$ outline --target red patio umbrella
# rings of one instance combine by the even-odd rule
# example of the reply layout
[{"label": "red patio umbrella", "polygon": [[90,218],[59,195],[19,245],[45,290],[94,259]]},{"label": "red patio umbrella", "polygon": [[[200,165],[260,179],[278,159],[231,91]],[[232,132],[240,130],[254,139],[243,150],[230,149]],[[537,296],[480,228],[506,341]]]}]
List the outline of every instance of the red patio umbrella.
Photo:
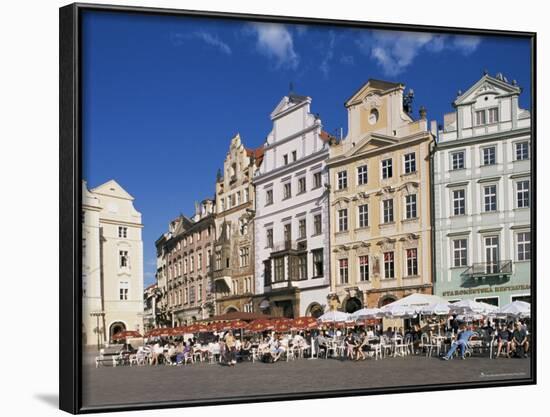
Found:
[{"label": "red patio umbrella", "polygon": [[304,330],[313,329],[318,327],[318,323],[316,318],[312,317],[306,317],[308,316],[304,317],[299,317],[293,320],[291,325],[293,329],[300,330]]},{"label": "red patio umbrella", "polygon": [[236,320],[227,323],[231,329],[245,329],[248,327],[248,323],[242,320]]},{"label": "red patio umbrella", "polygon": [[131,330],[123,331],[119,332],[114,335],[113,334],[112,340],[122,340],[128,338],[139,338],[143,337],[139,332]]},{"label": "red patio umbrella", "polygon": [[196,333],[207,332],[211,331],[206,324],[202,323],[196,323],[185,327],[185,332],[188,333]]},{"label": "red patio umbrella", "polygon": [[274,324],[273,329],[276,332],[287,332],[291,330],[291,322],[280,321],[280,322]]},{"label": "red patio umbrella", "polygon": [[164,337],[171,336],[172,334],[172,328],[156,328],[149,331],[145,334],[145,337]]},{"label": "red patio umbrella", "polygon": [[247,330],[249,330],[255,332],[262,332],[269,329],[273,328],[274,325],[269,320],[261,319],[257,319],[259,320],[255,320],[248,325]]}]

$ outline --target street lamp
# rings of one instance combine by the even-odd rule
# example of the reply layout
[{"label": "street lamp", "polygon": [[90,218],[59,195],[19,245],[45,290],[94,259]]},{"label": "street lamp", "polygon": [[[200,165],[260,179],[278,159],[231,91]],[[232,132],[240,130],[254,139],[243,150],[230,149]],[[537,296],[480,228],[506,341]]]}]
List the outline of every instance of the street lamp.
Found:
[{"label": "street lamp", "polygon": [[91,318],[92,317],[96,317],[96,321],[97,325],[96,326],[95,331],[97,335],[97,346],[98,352],[100,349],[100,324],[99,326],[100,317],[104,317],[105,313],[106,312],[100,311],[98,312],[94,312],[90,313]]}]

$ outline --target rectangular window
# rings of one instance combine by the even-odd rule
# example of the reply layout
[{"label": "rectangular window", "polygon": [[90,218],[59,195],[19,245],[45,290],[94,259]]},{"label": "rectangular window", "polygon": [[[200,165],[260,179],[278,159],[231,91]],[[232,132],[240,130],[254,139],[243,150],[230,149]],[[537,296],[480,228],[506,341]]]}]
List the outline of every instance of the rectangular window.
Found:
[{"label": "rectangular window", "polygon": [[303,177],[298,179],[298,194],[301,194],[306,192],[306,181],[305,177]]},{"label": "rectangular window", "polygon": [[369,256],[365,255],[363,256],[359,256],[359,277],[360,281],[369,281],[369,268],[368,257]]},{"label": "rectangular window", "polygon": [[184,293],[184,302],[186,305],[189,301],[189,292],[188,288],[185,288]]},{"label": "rectangular window", "polygon": [[484,211],[487,212],[492,212],[497,210],[497,186],[495,185],[491,185],[484,187]]},{"label": "rectangular window", "polygon": [[476,125],[478,126],[486,124],[486,115],[485,110],[480,110],[475,112],[475,117]]},{"label": "rectangular window", "polygon": [[395,273],[394,256],[394,252],[385,252],[384,255],[384,278],[387,279],[391,279],[395,278]]},{"label": "rectangular window", "polygon": [[413,152],[404,155],[404,166],[405,174],[409,174],[415,172],[416,172],[416,164],[415,153]]},{"label": "rectangular window", "polygon": [[531,260],[531,232],[522,232],[517,234],[517,261],[524,261]]},{"label": "rectangular window", "polygon": [[417,217],[417,195],[415,194],[410,194],[405,197],[406,219],[413,219]]},{"label": "rectangular window", "polygon": [[415,248],[411,249],[407,249],[406,252],[407,272],[407,276],[417,276],[418,274],[418,265],[417,250],[418,249]]},{"label": "rectangular window", "polygon": [[467,239],[457,239],[452,241],[453,259],[453,267],[463,267],[467,266]]},{"label": "rectangular window", "polygon": [[499,121],[498,108],[492,108],[488,110],[489,122],[490,123],[496,123]]},{"label": "rectangular window", "polygon": [[244,201],[247,202],[249,201],[249,190],[247,187],[244,191]]},{"label": "rectangular window", "polygon": [[249,248],[247,247],[240,249],[240,267],[245,267],[249,265]]},{"label": "rectangular window", "polygon": [[394,221],[393,200],[394,199],[385,199],[387,200],[383,200],[383,222],[386,223],[390,223]]},{"label": "rectangular window", "polygon": [[323,276],[323,249],[317,249],[312,251],[313,262],[313,266],[315,268],[313,269],[314,277],[319,277]]},{"label": "rectangular window", "polygon": [[321,187],[322,185],[322,177],[321,172],[317,172],[313,174],[313,189],[316,189]]},{"label": "rectangular window", "polygon": [[292,151],[292,159],[294,163],[297,159],[297,153],[296,151]]},{"label": "rectangular window", "polygon": [[267,190],[266,191],[266,201],[265,205],[267,206],[273,204],[273,190],[271,189]]},{"label": "rectangular window", "polygon": [[460,215],[464,215],[465,213],[465,191],[464,189],[460,189],[458,190],[453,190],[452,192],[453,204],[453,215],[457,216]]},{"label": "rectangular window", "polygon": [[202,300],[202,292],[203,286],[200,282],[198,285],[197,298],[197,300],[200,301]]},{"label": "rectangular window", "polygon": [[124,251],[122,250],[120,251],[119,252],[119,265],[122,269],[122,267],[127,267],[129,266],[128,251]]},{"label": "rectangular window", "polygon": [[318,214],[314,215],[314,234],[317,235],[321,234],[322,232],[322,218],[321,214]]},{"label": "rectangular window", "polygon": [[267,260],[263,262],[264,266],[264,286],[270,286],[271,284],[271,261],[269,260]]},{"label": "rectangular window", "polygon": [[368,181],[368,165],[364,165],[357,168],[357,181],[358,185],[366,185]]},{"label": "rectangular window", "polygon": [[392,159],[390,158],[386,159],[381,162],[382,166],[382,178],[385,179],[391,178],[393,176],[393,172]]},{"label": "rectangular window", "polygon": [[118,237],[121,238],[127,238],[127,227],[123,227],[119,226],[118,229]]},{"label": "rectangular window", "polygon": [[190,255],[190,272],[194,272],[195,266],[195,259],[194,255]]},{"label": "rectangular window", "polygon": [[284,262],[285,258],[283,257],[276,257],[278,258],[274,258],[274,265],[275,271],[274,281],[277,282],[284,281],[285,279],[284,266]]},{"label": "rectangular window", "polygon": [[238,280],[232,280],[232,294],[236,295],[236,294],[240,293],[238,291]]},{"label": "rectangular window", "polygon": [[207,250],[207,254],[206,263],[207,268],[210,268],[211,264],[211,250],[209,250],[211,249]]},{"label": "rectangular window", "polygon": [[283,187],[284,187],[284,194],[283,199],[287,199],[291,197],[291,183],[289,182],[287,183],[285,183]]},{"label": "rectangular window", "polygon": [[515,150],[516,160],[525,160],[529,159],[529,142],[524,141],[526,142],[521,142],[515,143]]},{"label": "rectangular window", "polygon": [[[220,251],[217,251],[215,255],[215,266],[216,270],[218,270],[222,269],[222,255]],[[185,268],[186,270],[187,263],[186,261],[185,264]]]},{"label": "rectangular window", "polygon": [[492,146],[491,147],[487,147],[482,149],[483,155],[483,165],[492,165],[496,164],[496,147]]},{"label": "rectangular window", "polygon": [[283,163],[284,165],[288,165],[288,155],[286,154],[284,155],[283,156]]},{"label": "rectangular window", "polygon": [[288,223],[284,225],[284,241],[286,245],[290,245],[290,243],[292,239],[292,232],[291,225],[292,224]]},{"label": "rectangular window", "polygon": [[523,181],[518,181],[516,184],[517,207],[518,208],[528,208],[530,205],[530,193],[529,189],[530,183],[527,179]]},{"label": "rectangular window", "polygon": [[119,284],[119,300],[124,301],[128,300],[129,290],[129,283],[126,281],[120,281]]},{"label": "rectangular window", "polygon": [[295,257],[295,267],[294,276],[299,280],[306,280],[307,278],[307,254],[304,253]]},{"label": "rectangular window", "polygon": [[340,259],[339,262],[339,271],[340,283],[343,284],[347,284],[349,280],[348,269],[348,259]]},{"label": "rectangular window", "polygon": [[342,209],[338,210],[338,230],[339,232],[343,232],[348,230],[348,220],[347,209]]},{"label": "rectangular window", "polygon": [[273,248],[273,230],[274,229],[270,228],[266,230],[266,236],[267,248]]},{"label": "rectangular window", "polygon": [[197,269],[198,271],[202,270],[202,253],[199,253],[197,256]]},{"label": "rectangular window", "polygon": [[300,219],[299,222],[299,238],[302,238],[300,239],[306,238],[306,219]]},{"label": "rectangular window", "polygon": [[465,167],[465,154],[464,150],[459,152],[455,152],[451,154],[452,166],[452,170],[464,169]]},{"label": "rectangular window", "polygon": [[338,179],[337,181],[339,190],[346,189],[347,187],[347,171],[339,171],[337,175]]},{"label": "rectangular window", "polygon": [[194,304],[196,299],[195,292],[195,286],[191,286],[189,292],[189,302],[190,304]]},{"label": "rectangular window", "polygon": [[359,228],[363,228],[368,227],[368,204],[366,204],[358,206],[358,224]]}]

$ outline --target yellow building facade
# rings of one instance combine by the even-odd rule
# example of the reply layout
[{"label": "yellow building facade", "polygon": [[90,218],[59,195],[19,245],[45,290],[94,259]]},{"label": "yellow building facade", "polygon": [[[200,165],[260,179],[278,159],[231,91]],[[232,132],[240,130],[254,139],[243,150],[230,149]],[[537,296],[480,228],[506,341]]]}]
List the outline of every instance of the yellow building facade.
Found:
[{"label": "yellow building facade", "polygon": [[413,120],[410,114],[410,100],[413,94],[405,95],[403,84],[369,79],[345,104],[348,111],[348,135],[338,143],[333,143],[330,149],[329,167],[330,187],[331,290],[328,299],[329,308],[350,312],[366,307],[379,307],[414,292],[432,293],[432,270],[430,185],[430,151],[433,146],[435,126],[429,128],[424,109],[420,109],[420,120]]}]

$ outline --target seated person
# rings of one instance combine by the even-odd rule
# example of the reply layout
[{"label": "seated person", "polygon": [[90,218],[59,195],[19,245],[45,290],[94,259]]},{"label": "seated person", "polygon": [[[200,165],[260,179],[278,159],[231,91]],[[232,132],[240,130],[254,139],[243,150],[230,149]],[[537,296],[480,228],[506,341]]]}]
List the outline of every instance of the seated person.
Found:
[{"label": "seated person", "polygon": [[366,358],[364,352],[370,350],[369,339],[368,335],[364,332],[363,332],[360,337],[360,342],[357,346],[356,353],[356,360],[365,360]]},{"label": "seated person", "polygon": [[514,351],[517,356],[522,357],[527,357],[527,353],[529,348],[529,343],[527,339],[527,333],[523,328],[520,322],[515,323],[515,329],[512,334],[511,347],[512,351]]},{"label": "seated person", "polygon": [[273,363],[277,361],[285,350],[284,348],[280,342],[279,338],[274,337],[271,341],[270,346],[269,348]]},{"label": "seated person", "polygon": [[442,357],[443,360],[447,360],[451,359],[456,350],[460,348],[460,355],[461,359],[465,359],[464,355],[469,341],[474,334],[472,330],[464,325],[463,325],[459,331],[457,336],[457,340],[451,344],[451,347],[445,356]]},{"label": "seated person", "polygon": [[346,349],[346,357],[352,360],[353,360],[355,355],[355,351],[357,347],[357,345],[351,333],[347,333],[349,334],[345,337],[344,342]]},{"label": "seated person", "polygon": [[511,344],[512,335],[509,329],[503,324],[499,328],[497,334],[497,352],[496,357],[498,358],[500,355],[503,347],[507,348],[506,349],[506,356],[509,357]]},{"label": "seated person", "polygon": [[328,344],[328,340],[326,336],[324,331],[321,331],[320,333],[315,340],[315,348],[317,352],[324,351],[326,355],[326,353]]},{"label": "seated person", "polygon": [[249,358],[250,356],[250,352],[252,348],[252,344],[250,340],[248,339],[241,344],[239,355],[240,360],[242,360],[245,358]]}]

